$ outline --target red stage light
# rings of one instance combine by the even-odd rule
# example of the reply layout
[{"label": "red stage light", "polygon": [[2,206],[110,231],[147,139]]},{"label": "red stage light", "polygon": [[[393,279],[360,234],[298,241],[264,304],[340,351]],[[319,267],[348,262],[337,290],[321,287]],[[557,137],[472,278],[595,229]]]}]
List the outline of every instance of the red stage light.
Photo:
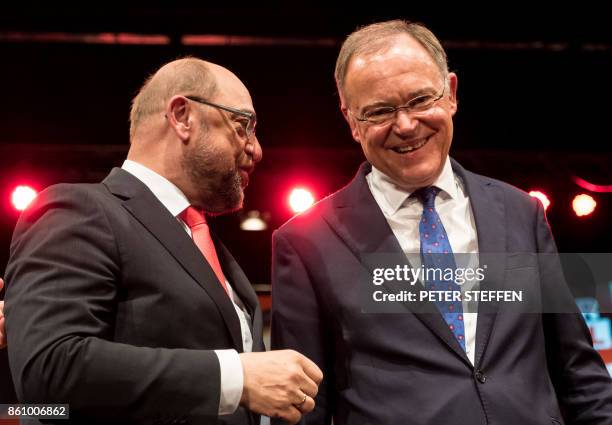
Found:
[{"label": "red stage light", "polygon": [[543,206],[546,212],[551,202],[546,194],[540,191],[531,191],[530,190],[529,195],[538,199],[539,199]]},{"label": "red stage light", "polygon": [[11,202],[15,209],[22,211],[26,209],[27,207],[37,195],[37,191],[30,187],[24,185],[20,185],[15,188],[12,193],[11,198]]},{"label": "red stage light", "polygon": [[302,188],[296,188],[291,191],[289,198],[289,204],[291,208],[294,213],[298,213],[304,211],[314,204],[314,197],[311,192],[306,189]]},{"label": "red stage light", "polygon": [[595,200],[589,195],[585,194],[580,194],[573,198],[572,207],[575,213],[579,217],[590,215],[594,211],[597,204]]}]

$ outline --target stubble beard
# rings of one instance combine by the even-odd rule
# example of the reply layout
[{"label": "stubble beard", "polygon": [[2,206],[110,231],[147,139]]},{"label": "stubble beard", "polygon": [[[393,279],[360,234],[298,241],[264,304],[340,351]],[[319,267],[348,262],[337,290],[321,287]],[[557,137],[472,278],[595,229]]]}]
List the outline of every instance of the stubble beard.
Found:
[{"label": "stubble beard", "polygon": [[[226,164],[220,153],[209,149],[198,149],[183,155],[181,165],[189,177],[195,190],[195,194],[206,212],[211,215],[220,215],[232,213],[242,208],[243,197],[242,180],[235,164]],[[200,144],[201,147],[207,144]]]}]

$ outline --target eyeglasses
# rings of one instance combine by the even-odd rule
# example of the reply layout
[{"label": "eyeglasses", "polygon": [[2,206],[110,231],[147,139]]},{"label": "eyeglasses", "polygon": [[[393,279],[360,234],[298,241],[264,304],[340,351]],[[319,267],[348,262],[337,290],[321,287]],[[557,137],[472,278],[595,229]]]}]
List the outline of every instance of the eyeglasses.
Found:
[{"label": "eyeglasses", "polygon": [[409,113],[413,112],[418,113],[426,112],[433,107],[435,103],[443,97],[445,92],[446,85],[445,83],[439,95],[433,95],[431,94],[418,96],[410,100],[406,105],[397,107],[389,106],[381,106],[365,111],[360,117],[353,115],[358,121],[367,122],[374,124],[381,124],[389,122],[396,119],[397,113],[399,110],[403,110]]},{"label": "eyeglasses", "polygon": [[253,113],[240,110],[230,107],[210,102],[199,97],[195,96],[185,96],[187,99],[203,104],[217,108],[234,114],[242,118],[238,120],[242,132],[241,136],[244,136],[248,139],[254,135],[257,121],[257,116]]}]

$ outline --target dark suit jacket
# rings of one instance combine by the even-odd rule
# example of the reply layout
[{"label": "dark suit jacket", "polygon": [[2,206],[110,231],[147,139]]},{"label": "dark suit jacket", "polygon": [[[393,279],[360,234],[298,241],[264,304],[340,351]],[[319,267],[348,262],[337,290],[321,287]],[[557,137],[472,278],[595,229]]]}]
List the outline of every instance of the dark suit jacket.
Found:
[{"label": "dark suit jacket", "polygon": [[[220,395],[220,369],[214,349],[234,349],[243,352],[239,320],[232,304],[208,264],[187,233],[144,184],[124,170],[114,169],[101,184],[56,185],[42,192],[20,218],[14,233],[7,271],[6,324],[9,346],[9,361],[19,400],[24,403],[69,403],[71,420],[86,423],[210,423],[253,424],[258,418],[241,408],[233,415],[217,418]],[[263,350],[261,313],[256,296],[242,270],[222,244],[215,241],[225,275],[245,304],[251,316],[255,351]]]},{"label": "dark suit jacket", "polygon": [[[405,314],[363,314],[358,285],[362,274],[372,272],[366,254],[394,253],[403,255],[398,242],[369,190],[365,177],[371,168],[365,163],[350,184],[281,227],[273,236],[272,348],[292,348],[313,359],[326,375],[316,400],[317,406],[304,420],[309,424],[329,424],[332,416],[335,424],[461,425],[612,424],[612,384],[601,358],[593,349],[589,333],[556,264],[533,262],[523,263],[511,256],[495,263],[486,276],[486,289],[503,289],[510,276],[538,287],[550,311],[566,311],[562,314],[530,314],[479,307],[476,337],[475,367],[467,358],[433,304],[421,303],[419,311],[413,313],[416,303],[407,303]],[[453,170],[463,179],[474,212],[481,258],[488,253],[556,253],[556,248],[540,204],[521,191],[501,182],[467,172],[453,160]]]}]

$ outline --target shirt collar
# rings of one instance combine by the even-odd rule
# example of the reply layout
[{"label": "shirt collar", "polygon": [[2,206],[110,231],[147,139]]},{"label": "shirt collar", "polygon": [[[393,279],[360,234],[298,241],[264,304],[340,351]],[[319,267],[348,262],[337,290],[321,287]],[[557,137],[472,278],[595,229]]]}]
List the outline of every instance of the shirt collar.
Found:
[{"label": "shirt collar", "polygon": [[[412,192],[406,190],[397,185],[385,174],[372,165],[372,171],[371,182],[373,190],[377,191],[382,196],[378,197],[384,202],[381,206],[386,214],[390,216],[396,213],[406,200],[408,199]],[[449,157],[447,157],[441,173],[432,185],[438,187],[441,191],[452,199],[457,199],[458,193],[457,182],[454,175]]]},{"label": "shirt collar", "polygon": [[129,160],[125,160],[121,168],[134,176],[147,186],[158,199],[171,214],[176,217],[184,210],[191,205],[181,190],[167,179],[145,166],[134,161]]}]

